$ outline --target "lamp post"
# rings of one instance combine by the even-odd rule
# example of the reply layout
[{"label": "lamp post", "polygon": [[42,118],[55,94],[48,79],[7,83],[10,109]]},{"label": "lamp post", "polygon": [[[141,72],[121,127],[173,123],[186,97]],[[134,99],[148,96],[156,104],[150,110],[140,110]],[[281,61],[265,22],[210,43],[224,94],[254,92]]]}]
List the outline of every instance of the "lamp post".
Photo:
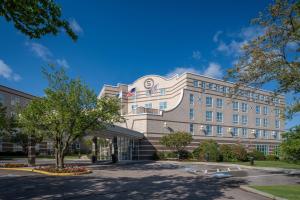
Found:
[{"label": "lamp post", "polygon": [[[252,156],[249,157],[250,161],[250,165],[254,165],[254,157]],[[251,131],[251,134],[255,136],[256,138],[255,131],[253,128]],[[249,139],[249,150],[251,147],[251,141],[252,141],[250,137]]]}]

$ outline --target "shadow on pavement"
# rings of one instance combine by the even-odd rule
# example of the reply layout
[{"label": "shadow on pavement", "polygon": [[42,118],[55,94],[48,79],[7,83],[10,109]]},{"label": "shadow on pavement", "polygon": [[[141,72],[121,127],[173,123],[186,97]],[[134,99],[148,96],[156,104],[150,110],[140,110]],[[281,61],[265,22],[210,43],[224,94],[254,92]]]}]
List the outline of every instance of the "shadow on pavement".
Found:
[{"label": "shadow on pavement", "polygon": [[242,184],[247,184],[242,180],[218,179],[211,178],[195,177],[169,176],[150,176],[138,178],[122,177],[124,178],[106,178],[85,176],[69,177],[55,177],[33,176],[27,176],[29,177],[0,178],[0,199],[31,199],[35,198],[44,199],[54,199],[58,198],[69,199],[206,199],[208,200],[222,197],[230,199],[230,196],[225,197],[224,190],[238,187]]}]

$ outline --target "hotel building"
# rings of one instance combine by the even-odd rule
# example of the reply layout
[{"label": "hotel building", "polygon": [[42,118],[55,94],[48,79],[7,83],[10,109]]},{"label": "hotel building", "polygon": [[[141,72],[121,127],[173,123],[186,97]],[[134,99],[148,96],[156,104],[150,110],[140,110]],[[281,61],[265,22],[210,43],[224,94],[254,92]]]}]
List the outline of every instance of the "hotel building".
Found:
[{"label": "hotel building", "polygon": [[229,82],[201,75],[189,73],[185,73],[170,78],[154,75],[145,76],[128,85],[122,84],[118,84],[117,86],[105,85],[100,92],[99,97],[106,96],[119,96],[121,103],[121,112],[126,121],[117,125],[124,128],[136,131],[141,133],[145,136],[139,143],[139,159],[151,159],[156,151],[168,151],[164,146],[160,145],[159,140],[162,136],[174,131],[183,131],[188,132],[193,135],[193,141],[186,149],[191,151],[198,146],[201,141],[211,139],[215,140],[221,144],[242,144],[248,149],[257,149],[265,154],[276,153],[281,140],[281,134],[284,130],[284,120],[280,118],[280,114],[285,106],[285,98],[281,95],[274,97],[272,92],[248,87],[242,88],[237,91],[239,95],[231,96],[234,87],[234,83]]},{"label": "hotel building", "polygon": [[[8,117],[15,115],[17,110],[18,106],[23,107],[25,107],[32,99],[36,98],[38,98],[34,96],[24,92],[17,90],[1,85],[0,86],[0,102],[5,108],[6,106],[6,113]],[[19,152],[23,151],[22,147],[16,144],[9,141],[9,139],[1,138],[0,136],[0,152]],[[51,147],[52,149],[51,145],[47,144],[47,142],[43,142],[41,143],[36,145],[36,151],[40,153],[46,153]]]}]

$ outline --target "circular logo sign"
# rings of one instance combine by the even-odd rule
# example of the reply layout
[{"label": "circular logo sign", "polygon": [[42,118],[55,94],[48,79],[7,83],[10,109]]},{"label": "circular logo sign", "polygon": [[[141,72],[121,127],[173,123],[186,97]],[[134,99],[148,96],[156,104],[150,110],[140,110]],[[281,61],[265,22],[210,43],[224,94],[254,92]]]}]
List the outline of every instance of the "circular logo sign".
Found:
[{"label": "circular logo sign", "polygon": [[151,78],[147,78],[144,82],[144,86],[147,90],[148,89],[152,88],[154,84],[154,80]]}]

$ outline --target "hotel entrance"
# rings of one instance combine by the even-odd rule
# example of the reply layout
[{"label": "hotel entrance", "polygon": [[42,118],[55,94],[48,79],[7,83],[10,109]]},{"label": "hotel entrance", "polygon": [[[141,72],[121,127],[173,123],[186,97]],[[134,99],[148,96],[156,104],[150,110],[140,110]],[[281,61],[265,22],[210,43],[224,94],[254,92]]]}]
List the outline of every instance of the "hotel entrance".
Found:
[{"label": "hotel entrance", "polygon": [[142,133],[128,129],[118,126],[112,126],[104,130],[95,134],[94,134],[92,150],[94,159],[98,160],[107,161],[111,160],[112,161],[122,161],[135,160],[139,160],[139,146],[140,140],[144,137]]}]

